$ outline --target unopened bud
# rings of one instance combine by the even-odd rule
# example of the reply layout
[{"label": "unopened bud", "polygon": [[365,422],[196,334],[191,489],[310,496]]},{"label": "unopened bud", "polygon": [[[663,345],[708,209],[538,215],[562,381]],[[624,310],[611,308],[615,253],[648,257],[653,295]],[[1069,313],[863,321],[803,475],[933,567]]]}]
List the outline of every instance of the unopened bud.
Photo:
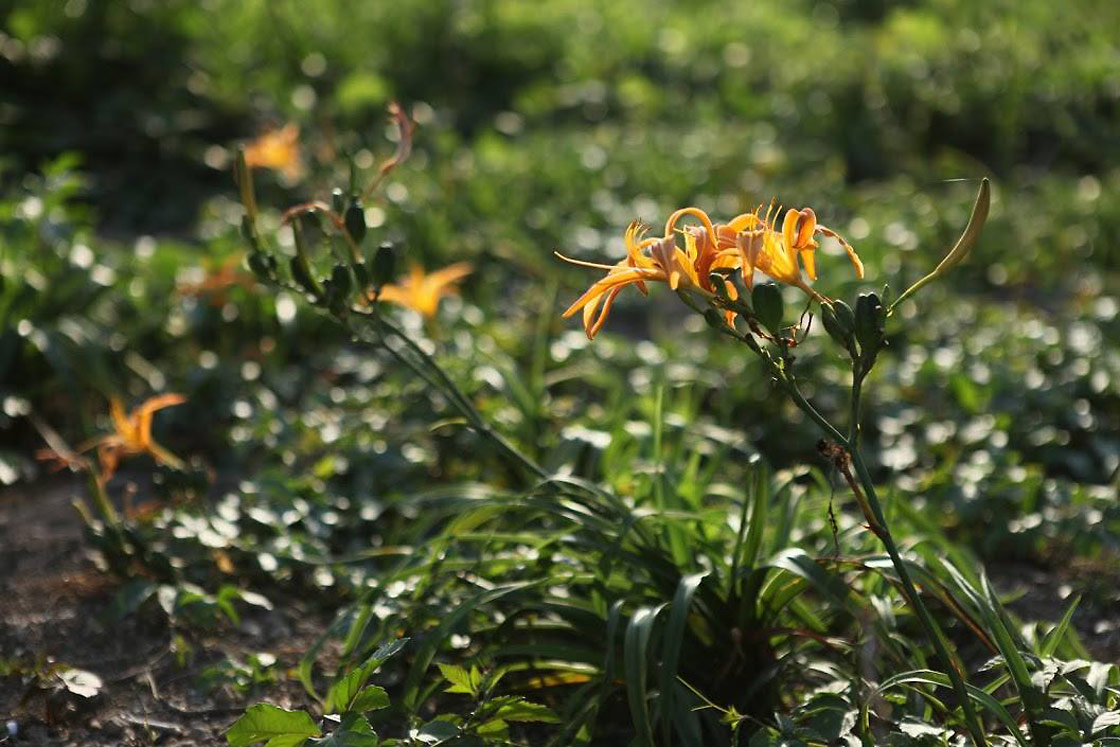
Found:
[{"label": "unopened bud", "polygon": [[335,298],[344,299],[349,296],[352,286],[352,280],[350,272],[348,268],[341,264],[336,264],[333,269],[330,279],[330,294]]},{"label": "unopened bud", "polygon": [[346,229],[356,244],[361,244],[365,237],[367,230],[364,211],[359,202],[355,199],[350,205],[345,212],[344,221]]},{"label": "unopened bud", "polygon": [[825,303],[821,303],[821,319],[824,327],[829,336],[844,348],[848,347],[852,339],[852,330],[844,328],[839,319],[831,304]]},{"label": "unopened bud", "polygon": [[271,279],[271,274],[269,270],[269,265],[266,259],[266,256],[259,252],[253,251],[247,257],[247,263],[250,270],[256,278],[262,281],[267,281]]},{"label": "unopened bud", "polygon": [[885,310],[878,295],[873,293],[859,295],[855,312],[855,335],[863,355],[874,355],[881,345],[885,326]]},{"label": "unopened bud", "polygon": [[298,254],[290,258],[289,263],[289,267],[293,280],[306,291],[318,298],[322,295],[322,289],[312,275],[305,255]]},{"label": "unopened bud", "polygon": [[753,310],[757,319],[773,334],[779,334],[784,314],[784,304],[780,290],[775,284],[767,283],[756,286],[751,294]]},{"label": "unopened bud", "polygon": [[380,287],[393,280],[396,270],[396,251],[391,243],[385,242],[380,245],[373,259],[372,274],[375,287]]}]

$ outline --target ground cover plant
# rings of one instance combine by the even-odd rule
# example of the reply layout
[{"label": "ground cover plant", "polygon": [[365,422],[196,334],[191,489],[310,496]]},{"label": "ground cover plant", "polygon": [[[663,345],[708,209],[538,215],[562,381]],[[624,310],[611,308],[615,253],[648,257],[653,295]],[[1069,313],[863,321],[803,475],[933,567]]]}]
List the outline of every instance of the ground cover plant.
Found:
[{"label": "ground cover plant", "polygon": [[0,482],[0,711],[10,744],[875,744],[1106,745],[1120,741],[1118,578],[1120,423],[1115,187],[1118,26],[1111,5],[826,2],[718,7],[560,2],[321,6],[311,15],[289,4],[16,4],[5,10],[0,62],[13,82],[4,108],[0,268]]}]

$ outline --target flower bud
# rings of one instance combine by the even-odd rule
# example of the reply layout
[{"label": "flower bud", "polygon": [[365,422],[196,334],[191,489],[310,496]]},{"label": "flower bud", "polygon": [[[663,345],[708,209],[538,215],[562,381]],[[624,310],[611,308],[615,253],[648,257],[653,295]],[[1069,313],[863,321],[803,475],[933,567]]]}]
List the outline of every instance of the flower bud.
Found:
[{"label": "flower bud", "polygon": [[855,335],[863,355],[875,355],[881,345],[885,326],[885,310],[878,295],[873,293],[859,295],[855,312]]},{"label": "flower bud", "polygon": [[330,279],[330,291],[332,295],[341,298],[345,298],[349,295],[353,285],[351,275],[347,267],[341,264],[336,264],[333,269]]},{"label": "flower bud", "polygon": [[367,230],[364,211],[359,201],[356,199],[351,202],[345,213],[344,220],[346,229],[356,244],[361,244],[365,237]]},{"label": "flower bud", "polygon": [[343,214],[346,208],[344,193],[341,189],[336,188],[332,190],[331,199],[331,206],[333,211],[339,215]]},{"label": "flower bud", "polygon": [[722,312],[715,308],[709,307],[704,312],[704,318],[708,325],[713,328],[719,330],[723,330],[726,325]]},{"label": "flower bud", "polygon": [[716,295],[724,301],[730,301],[732,300],[728,292],[726,281],[727,279],[724,273],[714,271],[709,274],[709,281]]},{"label": "flower bud", "polygon": [[855,315],[851,307],[845,302],[841,300],[833,300],[831,307],[841,328],[850,336],[854,330],[855,326]]},{"label": "flower bud", "polygon": [[265,255],[257,251],[252,251],[247,258],[247,263],[249,268],[256,278],[262,281],[269,281],[271,278],[270,268]]},{"label": "flower bud", "polygon": [[305,255],[298,253],[289,259],[289,267],[293,280],[306,291],[317,298],[322,295],[322,289],[312,275]]},{"label": "flower bud", "polygon": [[396,268],[396,251],[391,243],[385,242],[380,245],[373,259],[372,272],[374,286],[379,288],[394,279]]},{"label": "flower bud", "polygon": [[248,215],[243,215],[241,222],[240,229],[242,236],[254,251],[260,251],[259,242],[254,225]]},{"label": "flower bud", "polygon": [[829,336],[844,348],[848,348],[852,340],[852,330],[845,328],[831,304],[825,303],[821,303],[821,319],[824,327]]},{"label": "flower bud", "polygon": [[779,334],[784,313],[784,304],[780,290],[775,284],[767,283],[756,286],[752,293],[752,304],[756,318],[773,334]]}]

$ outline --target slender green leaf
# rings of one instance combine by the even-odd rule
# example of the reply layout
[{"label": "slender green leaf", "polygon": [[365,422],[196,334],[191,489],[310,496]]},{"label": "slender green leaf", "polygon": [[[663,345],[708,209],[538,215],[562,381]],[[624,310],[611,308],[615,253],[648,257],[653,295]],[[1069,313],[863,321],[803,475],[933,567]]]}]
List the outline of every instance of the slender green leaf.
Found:
[{"label": "slender green leaf", "polygon": [[648,647],[656,619],[665,605],[654,607],[644,607],[637,610],[631,618],[626,630],[624,644],[624,669],[628,699],[632,717],[637,734],[636,741],[642,747],[653,747],[653,729],[650,717],[646,684],[648,668]]}]

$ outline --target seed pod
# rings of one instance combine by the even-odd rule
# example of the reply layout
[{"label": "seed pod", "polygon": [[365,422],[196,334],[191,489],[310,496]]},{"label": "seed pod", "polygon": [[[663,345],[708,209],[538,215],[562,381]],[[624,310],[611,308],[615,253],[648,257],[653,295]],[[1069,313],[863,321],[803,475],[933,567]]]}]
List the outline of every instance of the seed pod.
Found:
[{"label": "seed pod", "polygon": [[345,213],[344,221],[346,229],[355,242],[360,245],[364,239],[367,231],[364,211],[359,201],[355,199],[350,204]]},{"label": "seed pod", "polygon": [[752,304],[755,315],[762,325],[775,335],[779,334],[784,313],[784,304],[780,289],[774,284],[767,283],[756,286],[752,293]]},{"label": "seed pod", "polygon": [[855,335],[860,345],[861,351],[866,355],[875,353],[881,345],[885,323],[885,310],[878,295],[873,293],[859,295],[855,312]]},{"label": "seed pod", "polygon": [[380,245],[373,259],[372,271],[374,287],[379,288],[394,279],[396,268],[396,252],[394,247],[389,241]]}]

